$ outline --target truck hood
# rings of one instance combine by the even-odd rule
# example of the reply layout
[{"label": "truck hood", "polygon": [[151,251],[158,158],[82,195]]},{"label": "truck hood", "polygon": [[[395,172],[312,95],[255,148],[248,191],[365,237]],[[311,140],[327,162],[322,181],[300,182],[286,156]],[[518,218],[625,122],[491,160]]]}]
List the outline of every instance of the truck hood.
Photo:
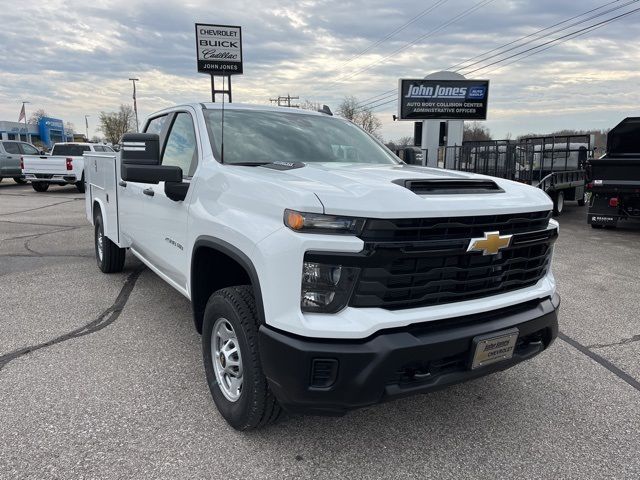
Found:
[{"label": "truck hood", "polygon": [[[503,179],[449,170],[402,165],[388,165],[330,164],[314,163],[301,168],[278,172],[286,177],[289,182],[302,184],[306,190],[314,192],[323,205],[325,213],[330,214],[384,218],[401,218],[484,215],[516,213],[530,211],[550,210],[553,205],[548,195],[538,188]],[[419,195],[393,181],[429,179],[492,179],[504,192],[461,194],[437,194]]]}]

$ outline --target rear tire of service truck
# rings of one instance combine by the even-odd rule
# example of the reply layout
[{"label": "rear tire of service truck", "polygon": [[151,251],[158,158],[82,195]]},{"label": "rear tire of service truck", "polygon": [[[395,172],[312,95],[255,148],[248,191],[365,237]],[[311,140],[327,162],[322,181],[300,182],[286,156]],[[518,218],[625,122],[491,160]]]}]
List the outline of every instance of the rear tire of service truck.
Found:
[{"label": "rear tire of service truck", "polygon": [[37,192],[46,192],[48,189],[50,184],[46,182],[32,182],[32,188]]},{"label": "rear tire of service truck", "polygon": [[94,240],[97,265],[103,273],[114,273],[121,272],[124,267],[126,253],[125,249],[119,247],[104,235],[104,225],[101,211],[95,214],[94,225]]},{"label": "rear tire of service truck", "polygon": [[553,201],[553,205],[554,215],[559,215],[563,212],[564,208],[564,193],[562,190],[558,190],[554,196]]},{"label": "rear tire of service truck", "polygon": [[277,420],[281,412],[281,408],[270,390],[261,366],[258,348],[258,330],[259,322],[252,288],[246,285],[221,289],[212,294],[206,305],[203,322],[202,339],[203,357],[207,381],[214,401],[220,413],[231,426],[238,430],[249,430],[261,428]]}]

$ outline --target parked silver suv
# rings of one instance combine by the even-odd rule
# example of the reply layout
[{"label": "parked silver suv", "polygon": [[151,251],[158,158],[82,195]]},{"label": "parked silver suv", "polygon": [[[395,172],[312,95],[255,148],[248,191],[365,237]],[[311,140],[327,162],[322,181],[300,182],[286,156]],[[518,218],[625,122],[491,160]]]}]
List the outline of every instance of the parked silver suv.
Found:
[{"label": "parked silver suv", "polygon": [[44,153],[31,144],[25,142],[12,140],[0,141],[0,181],[5,177],[12,177],[16,182],[21,184],[26,183],[23,177],[20,161],[22,155],[38,155]]}]

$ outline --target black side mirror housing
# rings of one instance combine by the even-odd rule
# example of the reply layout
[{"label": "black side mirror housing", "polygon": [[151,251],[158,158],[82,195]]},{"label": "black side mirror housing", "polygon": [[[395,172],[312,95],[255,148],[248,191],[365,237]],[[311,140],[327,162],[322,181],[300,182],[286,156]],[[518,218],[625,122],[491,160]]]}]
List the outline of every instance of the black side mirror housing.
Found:
[{"label": "black side mirror housing", "polygon": [[46,155],[46,152],[43,150],[39,150],[39,155]]},{"label": "black side mirror housing", "polygon": [[159,136],[157,134],[141,133],[127,133],[122,136],[121,141],[121,180],[142,183],[157,184],[162,181],[167,182],[182,182],[183,177],[182,168],[175,166],[164,166],[160,164]]}]

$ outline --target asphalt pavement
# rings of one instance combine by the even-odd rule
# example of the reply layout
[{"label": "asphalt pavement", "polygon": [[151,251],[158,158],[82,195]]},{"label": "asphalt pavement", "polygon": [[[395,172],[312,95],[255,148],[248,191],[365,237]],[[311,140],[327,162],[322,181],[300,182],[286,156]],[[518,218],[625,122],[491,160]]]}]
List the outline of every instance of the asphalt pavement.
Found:
[{"label": "asphalt pavement", "polygon": [[394,478],[446,479],[477,478],[640,478],[640,225],[611,230],[593,230],[586,224],[585,209],[569,203],[560,219],[561,233],[555,250],[554,269],[562,299],[559,339],[542,355],[509,370],[440,391],[359,410],[340,418],[292,416],[265,430],[240,434],[226,425],[211,400],[202,366],[200,338],[193,327],[189,302],[129,254],[124,273],[104,276],[95,265],[92,228],[85,219],[83,196],[72,187],[52,187],[44,194],[4,179],[0,187],[0,479],[88,478],[125,479],[222,478],[226,479],[301,478],[327,479]]}]

